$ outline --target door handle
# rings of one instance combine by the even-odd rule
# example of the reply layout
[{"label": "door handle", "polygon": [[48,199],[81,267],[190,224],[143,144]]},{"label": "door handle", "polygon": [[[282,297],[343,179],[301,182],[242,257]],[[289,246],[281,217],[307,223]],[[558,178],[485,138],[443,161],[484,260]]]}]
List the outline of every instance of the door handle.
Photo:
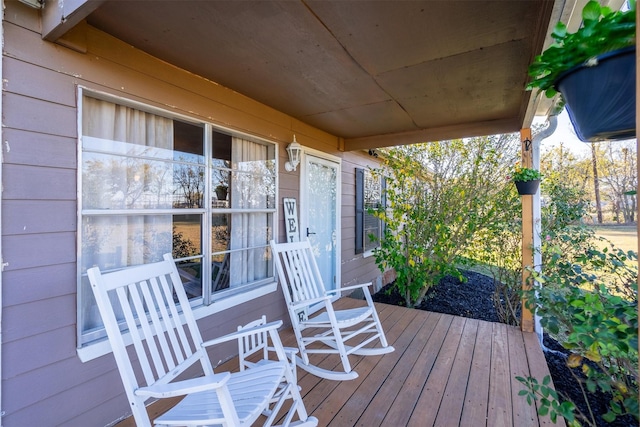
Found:
[{"label": "door handle", "polygon": [[306,234],[308,238],[310,235],[314,235],[317,233],[313,232],[310,232],[308,227],[307,226],[307,230]]}]

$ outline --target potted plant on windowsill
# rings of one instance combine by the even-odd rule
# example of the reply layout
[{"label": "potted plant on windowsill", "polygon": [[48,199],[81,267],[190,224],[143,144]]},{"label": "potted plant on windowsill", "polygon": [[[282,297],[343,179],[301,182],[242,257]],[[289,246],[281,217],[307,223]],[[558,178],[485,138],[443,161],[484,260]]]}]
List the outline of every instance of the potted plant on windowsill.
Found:
[{"label": "potted plant on windowsill", "polygon": [[511,178],[515,184],[519,194],[522,195],[532,195],[537,192],[542,176],[538,170],[531,168],[523,167],[519,165],[516,165]]},{"label": "potted plant on windowsill", "polygon": [[635,137],[635,123],[636,27],[635,18],[636,0],[630,0],[630,10],[613,12],[607,7],[603,7],[595,0],[590,0],[582,10],[583,26],[574,33],[568,33],[565,24],[558,22],[551,36],[556,42],[538,56],[529,67],[529,74],[532,78],[526,89],[538,89],[551,99],[560,91],[561,105],[565,103],[578,137],[585,142],[609,139],[626,139]]}]

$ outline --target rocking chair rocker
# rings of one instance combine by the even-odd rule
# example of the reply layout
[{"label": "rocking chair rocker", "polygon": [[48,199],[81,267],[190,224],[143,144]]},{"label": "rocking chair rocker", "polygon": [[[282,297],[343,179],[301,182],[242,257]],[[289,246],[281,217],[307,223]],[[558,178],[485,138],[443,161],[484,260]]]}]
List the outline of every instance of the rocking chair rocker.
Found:
[{"label": "rocking chair rocker", "polygon": [[[154,420],[154,426],[202,426],[206,425],[249,426],[265,414],[264,426],[271,426],[283,405],[288,399],[292,399],[282,425],[313,427],[317,425],[317,418],[308,416],[292,371],[277,331],[282,321],[242,328],[238,331],[219,338],[203,342],[176,266],[169,253],[163,261],[104,274],[96,267],[89,269],[88,274],[137,427],[151,427],[145,404],[149,399],[185,396],[176,406]],[[207,346],[264,334],[268,334],[278,360],[260,363],[249,369],[233,373],[215,373],[207,354]],[[204,376],[180,381],[175,379],[198,362]],[[127,349],[128,334],[134,345],[135,354],[130,355]],[[142,381],[140,385],[135,372],[141,372]],[[117,318],[115,313],[123,313],[124,319]],[[299,420],[291,422],[295,415]]]},{"label": "rocking chair rocker", "polygon": [[[318,377],[334,380],[350,380],[358,377],[358,373],[352,370],[348,355],[353,354],[366,356],[386,354],[395,350],[388,344],[368,288],[371,283],[345,287],[337,290],[326,291],[310,245],[309,241],[277,244],[272,239],[271,246],[283,292],[300,352],[300,356],[296,356],[297,366]],[[343,310],[334,310],[332,303],[333,295],[339,291],[362,289],[366,302],[366,306]],[[309,355],[331,353],[340,355],[343,371],[334,371],[321,368],[311,363]],[[307,313],[318,307],[325,308],[319,313],[309,318]],[[364,347],[378,339],[381,347]],[[346,341],[351,341],[355,345],[347,345]],[[317,345],[310,346],[315,343],[322,344],[319,349]],[[308,333],[307,329],[313,331],[313,335]]]}]

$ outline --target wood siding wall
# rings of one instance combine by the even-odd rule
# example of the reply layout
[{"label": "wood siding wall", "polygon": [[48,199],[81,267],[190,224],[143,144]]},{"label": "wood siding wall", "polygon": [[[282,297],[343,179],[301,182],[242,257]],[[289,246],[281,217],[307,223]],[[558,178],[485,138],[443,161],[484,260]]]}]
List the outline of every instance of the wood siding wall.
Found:
[{"label": "wood siding wall", "polygon": [[[354,255],[355,169],[373,161],[363,153],[342,153],[338,151],[338,139],[230,90],[151,57],[83,23],[64,37],[69,48],[41,40],[39,12],[12,0],[6,2],[4,29],[3,136],[2,147],[4,157],[2,207],[2,233],[5,267],[3,275],[2,395],[3,425],[7,427],[60,425],[89,426],[109,425],[130,412],[111,354],[82,364],[76,354],[77,102],[77,85],[135,100],[280,143],[280,197],[299,197],[299,172],[285,173],[286,145],[294,132],[300,143],[342,157],[342,282],[350,283],[362,280],[373,280],[380,275],[372,259]],[[205,339],[234,330],[237,325],[253,319],[257,313],[288,321],[281,295],[279,291],[248,303],[240,310],[228,310],[200,321]],[[221,354],[214,356],[223,360],[231,354]]]}]

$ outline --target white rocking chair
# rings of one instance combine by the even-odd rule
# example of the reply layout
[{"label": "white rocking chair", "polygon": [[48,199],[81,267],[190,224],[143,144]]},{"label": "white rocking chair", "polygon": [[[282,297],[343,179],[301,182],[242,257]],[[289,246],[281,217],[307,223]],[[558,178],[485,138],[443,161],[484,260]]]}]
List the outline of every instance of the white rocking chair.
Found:
[{"label": "white rocking chair", "polygon": [[[366,356],[371,355],[379,355],[392,352],[394,348],[388,344],[369,291],[369,283],[346,287],[336,290],[326,291],[309,241],[277,244],[272,240],[271,245],[283,291],[301,356],[296,356],[297,366],[318,377],[334,380],[350,380],[358,377],[358,373],[352,370],[348,355],[353,354]],[[366,302],[366,306],[345,310],[334,310],[332,303],[333,294],[337,292],[362,289]],[[330,353],[339,354],[342,364],[343,371],[326,370],[310,363],[309,354]],[[308,317],[309,309],[320,304],[324,310],[312,317]],[[379,339],[380,347],[364,347]],[[306,329],[313,330],[312,334],[304,333]],[[322,343],[319,349],[317,345],[309,347],[315,343]],[[352,341],[354,345],[347,345],[346,341]]]},{"label": "white rocking chair", "polygon": [[[264,426],[271,426],[284,402],[289,399],[293,401],[282,425],[313,427],[317,425],[317,419],[307,414],[277,331],[281,321],[250,327],[219,338],[203,342],[175,264],[170,255],[165,255],[164,261],[135,267],[104,274],[96,267],[87,271],[137,426],[150,427],[151,423],[144,404],[152,398],[163,398],[185,396],[176,406],[154,420],[154,426],[203,426],[207,425],[250,426],[271,406],[275,392],[280,394],[274,406],[264,422]],[[234,373],[215,373],[207,355],[206,347],[261,333],[269,334],[278,360],[261,363],[249,369]],[[204,375],[196,378],[175,381],[177,377],[198,362]],[[134,345],[135,353],[131,357],[126,348],[127,334]],[[116,319],[116,313],[124,313],[124,319]],[[136,373],[140,374],[142,385],[137,382]],[[295,414],[299,419],[295,422],[290,422]]]},{"label": "white rocking chair", "polygon": [[[277,349],[282,347],[281,341],[278,345],[270,345],[270,337],[266,329],[257,327],[268,324],[264,315],[260,318],[243,326],[238,326],[238,331],[249,329],[255,330],[255,333],[248,335],[244,335],[238,338],[239,362],[239,367],[240,371],[253,368],[261,365],[270,361],[270,354],[275,352],[277,356]],[[290,370],[293,374],[293,384],[297,384],[297,373],[295,356],[298,352],[298,348],[283,347],[290,363]],[[271,403],[277,405],[281,400],[282,393],[291,393],[295,395],[296,391],[289,391],[288,387],[291,381],[284,377],[278,389],[272,398]],[[269,416],[273,410],[278,410],[275,408],[271,408],[262,412],[264,415]],[[299,386],[297,392],[299,395]]]}]

